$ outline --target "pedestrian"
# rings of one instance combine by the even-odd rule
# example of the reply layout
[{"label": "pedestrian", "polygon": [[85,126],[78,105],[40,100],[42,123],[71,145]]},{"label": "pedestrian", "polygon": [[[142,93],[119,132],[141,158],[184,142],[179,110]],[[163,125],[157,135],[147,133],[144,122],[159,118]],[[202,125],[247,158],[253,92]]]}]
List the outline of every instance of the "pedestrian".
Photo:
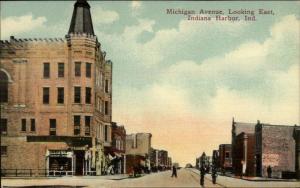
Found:
[{"label": "pedestrian", "polygon": [[216,184],[217,172],[217,170],[213,165],[212,170],[212,175],[211,173],[212,177],[212,180],[213,184]]},{"label": "pedestrian", "polygon": [[204,186],[204,178],[206,171],[205,167],[204,166],[203,164],[200,169],[200,185],[203,186]]},{"label": "pedestrian", "polygon": [[174,177],[174,175],[176,179],[177,177],[177,170],[175,166],[173,166],[172,169],[172,176],[170,177]]},{"label": "pedestrian", "polygon": [[272,169],[270,165],[269,165],[267,169],[268,178],[271,178],[272,176]]}]

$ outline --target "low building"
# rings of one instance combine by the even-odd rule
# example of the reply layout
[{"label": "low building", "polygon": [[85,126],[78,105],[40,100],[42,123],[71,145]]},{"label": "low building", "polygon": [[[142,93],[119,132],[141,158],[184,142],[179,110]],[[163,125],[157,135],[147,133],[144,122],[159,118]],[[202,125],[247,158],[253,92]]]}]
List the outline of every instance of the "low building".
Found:
[{"label": "low building", "polygon": [[159,150],[152,148],[151,147],[150,156],[150,161],[151,171],[156,172],[157,172],[159,164],[159,159],[158,154]]},{"label": "low building", "polygon": [[295,145],[296,143],[295,149],[296,153],[295,164],[296,175],[297,179],[300,179],[300,127],[295,125],[294,127],[294,131],[293,136],[295,140]]},{"label": "low building", "polygon": [[155,172],[158,171],[166,170],[171,168],[172,166],[172,161],[170,157],[168,157],[168,151],[164,150],[160,150],[152,148],[151,147],[150,157],[151,171]]},{"label": "low building", "polygon": [[226,170],[231,170],[232,168],[232,158],[231,153],[232,153],[231,149],[231,144],[223,144],[219,145],[219,165],[221,169]]},{"label": "low building", "polygon": [[234,173],[239,176],[243,175],[248,176],[255,176],[255,135],[250,133],[246,133],[242,132],[236,137],[235,147],[236,151],[241,151],[235,153],[235,169]]},{"label": "low building", "polygon": [[167,169],[171,169],[172,167],[172,158],[170,157],[168,157],[168,162]]},{"label": "low building", "polygon": [[220,161],[219,154],[219,150],[213,150],[212,157],[212,163],[217,169],[220,168]]},{"label": "low building", "polygon": [[126,156],[125,152],[126,144],[126,131],[124,127],[125,126],[118,126],[117,123],[113,122],[112,123],[112,146],[110,151],[110,155],[114,158],[111,161],[114,171],[114,174],[119,174],[126,173],[125,170],[126,166],[125,165]]},{"label": "low building", "polygon": [[243,147],[241,147],[237,148],[237,141],[241,139],[237,137],[242,133],[243,133],[247,135],[252,134],[254,134],[255,130],[255,125],[257,124],[253,123],[237,122],[233,119],[232,124],[232,136],[231,149],[232,167],[232,171],[235,173],[239,173],[241,168],[241,160],[240,156],[242,152],[243,154]]},{"label": "low building", "polygon": [[165,170],[167,169],[168,157],[168,152],[165,150],[159,150],[158,154],[159,162],[159,170]]},{"label": "low building", "polygon": [[149,133],[138,133],[134,134],[126,135],[126,173],[133,173],[133,171],[146,172],[150,171],[150,161],[151,141],[152,135]]},{"label": "low building", "polygon": [[295,151],[296,145],[295,140],[293,136],[294,130],[294,126],[276,125],[267,124],[263,124],[258,121],[258,122],[255,128],[256,142],[256,176],[266,177],[268,176],[267,172],[267,168],[270,166],[272,170],[272,177],[283,178],[295,176],[295,158],[296,154]]}]

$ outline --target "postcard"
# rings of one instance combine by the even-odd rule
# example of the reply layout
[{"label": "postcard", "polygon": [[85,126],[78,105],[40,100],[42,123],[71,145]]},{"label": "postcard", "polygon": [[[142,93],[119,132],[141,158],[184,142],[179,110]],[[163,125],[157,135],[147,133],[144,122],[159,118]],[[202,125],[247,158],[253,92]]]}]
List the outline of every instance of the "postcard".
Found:
[{"label": "postcard", "polygon": [[1,187],[300,187],[300,52],[300,1],[108,1],[72,0],[68,1],[1,1],[0,80],[1,124]]}]

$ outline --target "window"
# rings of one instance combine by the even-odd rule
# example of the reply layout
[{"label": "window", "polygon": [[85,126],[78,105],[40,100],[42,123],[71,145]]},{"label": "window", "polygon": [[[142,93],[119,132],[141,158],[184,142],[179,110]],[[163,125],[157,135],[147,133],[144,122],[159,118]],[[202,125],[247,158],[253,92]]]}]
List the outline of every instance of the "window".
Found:
[{"label": "window", "polygon": [[225,158],[229,158],[229,152],[225,152]]},{"label": "window", "polygon": [[35,119],[31,119],[31,132],[35,132],[36,130],[35,123]]},{"label": "window", "polygon": [[105,80],[105,92],[108,93],[109,91],[109,85],[108,82],[109,84],[108,80]]},{"label": "window", "polygon": [[95,100],[96,100],[95,106],[96,104],[96,110],[99,111],[100,111],[100,98],[98,97],[97,96]]},{"label": "window", "polygon": [[75,76],[81,76],[81,62],[75,62]]},{"label": "window", "polygon": [[91,104],[91,88],[87,87],[86,88],[85,102],[87,104]]},{"label": "window", "polygon": [[49,129],[50,135],[54,136],[53,135],[55,136],[56,134],[56,119],[50,119],[50,131]]},{"label": "window", "polygon": [[64,77],[64,63],[58,63],[58,77]]},{"label": "window", "polygon": [[50,96],[49,98],[50,91],[50,88],[46,87],[44,87],[43,90],[43,104],[49,104],[49,100]]},{"label": "window", "polygon": [[21,122],[21,130],[22,132],[26,132],[26,119],[22,119]]},{"label": "window", "polygon": [[104,128],[104,132],[105,136],[104,134],[105,138],[105,141],[108,141],[108,126],[106,124]]},{"label": "window", "polygon": [[105,115],[108,115],[108,101],[105,101]]},{"label": "window", "polygon": [[132,148],[137,148],[137,135],[135,134],[133,134],[133,143]]},{"label": "window", "polygon": [[50,76],[50,63],[44,63],[44,69],[43,74],[44,78],[49,78]]},{"label": "window", "polygon": [[90,129],[91,117],[89,116],[85,116],[85,134],[86,136],[90,136]]},{"label": "window", "polygon": [[80,135],[80,116],[74,116],[74,135]]},{"label": "window", "polygon": [[0,92],[1,90],[0,95],[0,100],[1,104],[3,102],[8,102],[8,77],[5,72],[1,71],[0,72]]},{"label": "window", "polygon": [[80,103],[81,101],[81,87],[74,87],[74,103]]},{"label": "window", "polygon": [[90,79],[91,75],[91,63],[86,63],[86,77],[89,77]]},{"label": "window", "polygon": [[1,130],[0,134],[5,135],[3,134],[7,134],[7,119],[2,119],[1,117],[0,122],[1,126],[0,127],[0,132]]},{"label": "window", "polygon": [[1,146],[1,156],[6,156],[7,154],[7,146]]},{"label": "window", "polygon": [[64,88],[62,87],[58,87],[57,90],[57,103],[60,104],[64,104]]}]

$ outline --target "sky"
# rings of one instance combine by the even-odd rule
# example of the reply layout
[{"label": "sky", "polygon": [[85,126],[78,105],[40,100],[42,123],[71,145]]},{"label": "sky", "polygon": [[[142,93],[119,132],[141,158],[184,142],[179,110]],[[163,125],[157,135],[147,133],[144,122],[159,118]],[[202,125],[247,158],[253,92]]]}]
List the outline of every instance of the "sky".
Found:
[{"label": "sky", "polygon": [[[210,156],[213,149],[217,149],[219,144],[231,143],[231,125],[233,116],[235,121],[255,123],[259,120],[264,123],[287,125],[299,125],[299,99],[300,93],[299,84],[300,34],[299,30],[300,2],[273,2],[221,2],[171,1],[167,2],[159,1],[121,1],[117,2],[103,1],[90,1],[92,18],[95,32],[101,44],[101,48],[107,53],[106,58],[113,62],[113,98],[112,117],[114,121],[126,127],[127,133],[148,132],[152,133],[152,144],[154,148],[168,150],[171,157],[182,165],[189,163],[195,164],[195,159],[205,151]],[[1,39],[8,39],[10,35],[20,38],[40,38],[63,37],[67,34],[72,14],[74,1],[35,1],[1,2]],[[256,15],[256,21],[223,22],[211,21],[190,21],[183,15],[170,15],[165,13],[169,8],[191,10],[223,10],[226,14],[228,9],[237,10],[245,9],[258,11],[258,9],[273,10],[274,15]]]}]

